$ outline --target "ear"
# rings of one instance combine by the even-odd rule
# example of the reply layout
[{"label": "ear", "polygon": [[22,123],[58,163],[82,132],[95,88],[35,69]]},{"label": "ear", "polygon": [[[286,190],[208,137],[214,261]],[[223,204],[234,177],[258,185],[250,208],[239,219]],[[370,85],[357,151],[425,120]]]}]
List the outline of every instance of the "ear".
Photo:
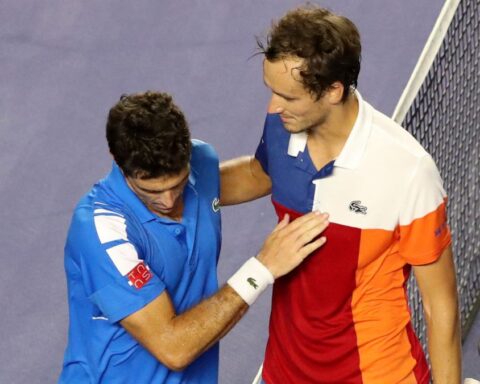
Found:
[{"label": "ear", "polygon": [[344,87],[342,83],[338,81],[336,81],[330,85],[330,87],[327,92],[328,101],[332,104],[336,104],[341,103],[344,92]]}]

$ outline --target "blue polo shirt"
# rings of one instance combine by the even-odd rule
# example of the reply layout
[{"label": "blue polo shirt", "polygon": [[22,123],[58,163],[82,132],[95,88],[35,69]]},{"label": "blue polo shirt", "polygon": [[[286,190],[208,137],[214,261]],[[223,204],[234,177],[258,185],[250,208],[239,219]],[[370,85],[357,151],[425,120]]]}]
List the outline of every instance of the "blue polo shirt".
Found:
[{"label": "blue polo shirt", "polygon": [[94,185],[90,192],[81,199],[74,212],[65,247],[65,266],[68,288],[68,298],[70,317],[68,341],[59,383],[190,383],[218,383],[218,343],[208,350],[182,372],[171,371],[157,360],[145,349],[120,325],[119,321],[142,308],[166,290],[171,298],[177,313],[182,313],[216,292],[218,288],[216,269],[221,243],[221,221],[218,202],[219,192],[218,156],[210,145],[193,139],[190,177],[183,194],[184,210],[181,223],[160,217],[151,212],[128,186],[121,171],[115,163],[107,177]]}]

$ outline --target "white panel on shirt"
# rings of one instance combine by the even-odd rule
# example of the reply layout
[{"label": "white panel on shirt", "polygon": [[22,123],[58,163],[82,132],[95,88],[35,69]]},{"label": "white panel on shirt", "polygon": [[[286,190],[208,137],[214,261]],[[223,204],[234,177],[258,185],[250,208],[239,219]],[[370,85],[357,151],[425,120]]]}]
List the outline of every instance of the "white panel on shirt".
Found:
[{"label": "white panel on shirt", "polygon": [[413,220],[423,216],[435,210],[444,200],[446,196],[446,192],[443,188],[443,183],[437,168],[432,158],[428,154],[420,159],[411,183],[407,188],[406,197],[400,213],[400,225],[409,225]]},{"label": "white panel on shirt", "polygon": [[124,244],[117,245],[111,248],[107,249],[107,252],[116,267],[123,276],[127,275],[131,270],[137,266],[140,261],[138,254],[134,246],[130,243],[122,243]]},{"label": "white panel on shirt", "polygon": [[96,209],[93,213],[110,213],[106,215],[95,215],[94,218],[95,227],[101,243],[104,244],[112,241],[121,240],[128,240],[127,237],[125,219],[114,212],[102,209]]},{"label": "white panel on shirt", "polygon": [[127,232],[126,219],[117,212],[112,211],[105,208],[96,208],[94,211],[94,221],[96,230],[101,244],[105,244],[110,242],[122,240],[127,242],[108,248],[106,251],[117,269],[124,276],[128,274],[132,269],[136,267],[141,260],[139,259],[138,254],[134,246],[129,241],[127,237]]},{"label": "white panel on shirt", "polygon": [[[315,192],[313,209],[329,212],[331,222],[364,229],[371,228],[394,230],[397,225],[405,225],[435,210],[443,201],[445,194],[438,171],[432,159],[411,135],[401,127],[387,119],[384,115],[376,112],[367,147],[358,167],[353,169],[338,167],[334,167],[334,174],[330,177],[314,180]],[[351,203],[357,207],[356,211],[350,209]]]}]

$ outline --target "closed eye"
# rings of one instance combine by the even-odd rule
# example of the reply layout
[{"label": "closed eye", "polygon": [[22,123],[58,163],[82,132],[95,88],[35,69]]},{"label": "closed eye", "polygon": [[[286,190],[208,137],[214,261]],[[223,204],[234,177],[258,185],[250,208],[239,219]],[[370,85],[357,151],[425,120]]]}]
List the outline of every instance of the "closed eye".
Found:
[{"label": "closed eye", "polygon": [[296,100],[296,98],[285,95],[280,93],[274,92],[273,92],[275,95],[281,98],[286,101],[292,101]]}]

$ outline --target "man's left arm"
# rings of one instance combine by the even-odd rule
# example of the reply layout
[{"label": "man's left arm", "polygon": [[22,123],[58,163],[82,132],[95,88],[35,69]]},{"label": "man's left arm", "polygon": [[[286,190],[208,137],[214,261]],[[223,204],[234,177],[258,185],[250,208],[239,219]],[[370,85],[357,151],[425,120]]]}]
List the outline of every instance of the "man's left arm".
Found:
[{"label": "man's left arm", "polygon": [[427,328],[429,353],[432,367],[433,380],[435,384],[460,384],[461,378],[461,342],[456,277],[451,246],[447,246],[443,251],[439,259],[430,264],[413,266],[415,276],[422,297]]}]

